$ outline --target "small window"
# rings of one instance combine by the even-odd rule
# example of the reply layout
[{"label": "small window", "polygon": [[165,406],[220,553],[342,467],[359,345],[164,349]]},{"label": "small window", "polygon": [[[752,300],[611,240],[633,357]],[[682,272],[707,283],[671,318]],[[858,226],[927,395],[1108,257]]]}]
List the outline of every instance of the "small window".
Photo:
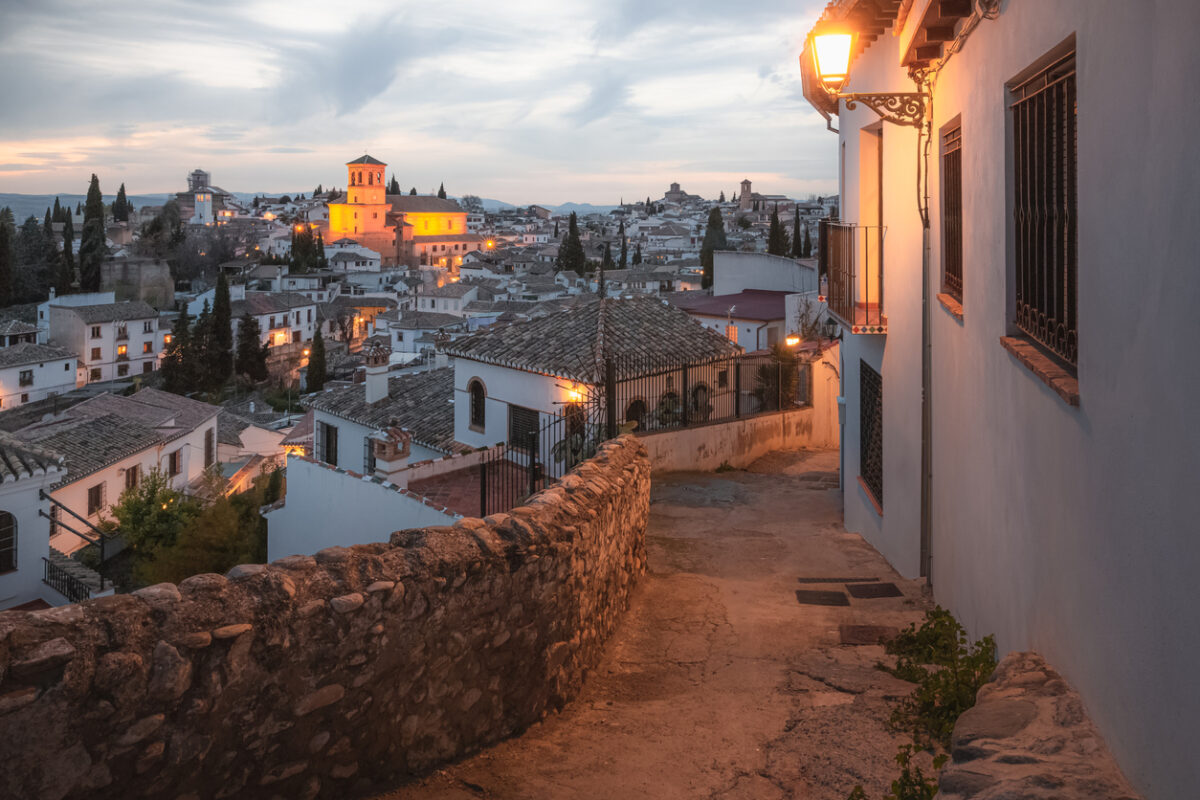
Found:
[{"label": "small window", "polygon": [[376,469],[376,456],[374,444],[374,440],[369,436],[364,437],[364,474],[369,476],[374,474]]},{"label": "small window", "polygon": [[89,377],[90,382],[97,382],[101,380],[102,373],[100,368],[94,368],[90,370]]},{"label": "small window", "polygon": [[64,371],[69,371],[70,369],[70,363],[68,362],[64,364]]},{"label": "small window", "polygon": [[508,444],[509,448],[536,451],[537,447],[539,413],[535,410],[514,405],[510,405],[509,412],[509,429]]},{"label": "small window", "polygon": [[12,571],[17,568],[17,529],[15,517],[7,511],[0,511],[0,573]]},{"label": "small window", "polygon": [[147,361],[143,363],[143,374],[150,373],[154,371],[154,361]]},{"label": "small window", "polygon": [[101,326],[91,326],[91,338],[101,338]]},{"label": "small window", "polygon": [[127,356],[128,352],[128,345],[119,345],[117,348],[117,354],[118,358]]},{"label": "small window", "polygon": [[117,373],[118,377],[124,377],[128,376],[129,372],[129,365],[126,363],[122,363],[117,366]]},{"label": "small window", "polygon": [[178,476],[181,472],[181,450],[172,451],[168,456],[168,473],[169,477],[173,477]]},{"label": "small window", "polygon": [[318,448],[317,459],[336,468],[338,464],[338,430],[336,426],[322,422],[318,424],[317,444]]},{"label": "small window", "polygon": [[148,354],[152,353],[152,346],[153,348],[152,342],[143,342],[143,354]]},{"label": "small window", "polygon": [[97,361],[101,360],[101,348],[91,348],[91,361]]},{"label": "small window", "polygon": [[23,387],[30,386],[34,383],[32,368],[27,370],[21,370],[19,376],[19,385]]},{"label": "small window", "polygon": [[215,443],[214,430],[210,428],[205,431],[204,440],[204,465],[206,468],[212,466],[215,461]]},{"label": "small window", "polygon": [[125,472],[125,491],[135,490],[138,485],[140,477],[140,465],[135,464],[127,468]]},{"label": "small window", "polygon": [[154,321],[144,321],[143,333],[152,333],[154,330]]},{"label": "small window", "polygon": [[105,495],[105,483],[102,482],[89,488],[87,501],[88,505],[88,516],[93,516],[100,512],[104,507]]},{"label": "small window", "polygon": [[942,133],[943,231],[943,291],[962,303],[963,263],[962,158],[962,139],[961,122],[955,121]]},{"label": "small window", "polygon": [[21,403],[23,404],[29,402],[29,394],[27,393],[22,393],[21,396]]},{"label": "small window", "polygon": [[482,382],[477,379],[472,379],[467,386],[470,398],[469,424],[472,429],[483,431],[486,426],[486,391]]}]

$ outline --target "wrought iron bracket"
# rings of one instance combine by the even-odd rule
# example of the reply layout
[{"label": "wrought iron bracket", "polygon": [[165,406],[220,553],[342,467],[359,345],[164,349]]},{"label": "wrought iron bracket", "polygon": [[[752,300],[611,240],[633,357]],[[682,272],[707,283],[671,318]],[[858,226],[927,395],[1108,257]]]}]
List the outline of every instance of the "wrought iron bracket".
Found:
[{"label": "wrought iron bracket", "polygon": [[865,105],[886,121],[901,125],[920,127],[924,121],[928,94],[921,92],[910,93],[853,93],[837,94],[838,99],[845,101],[847,109],[854,109],[859,102]]}]

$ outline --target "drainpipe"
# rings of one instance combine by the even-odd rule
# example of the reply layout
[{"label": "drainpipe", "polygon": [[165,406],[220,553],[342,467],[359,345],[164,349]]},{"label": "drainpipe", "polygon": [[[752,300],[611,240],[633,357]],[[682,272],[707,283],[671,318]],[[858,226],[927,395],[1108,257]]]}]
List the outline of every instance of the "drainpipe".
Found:
[{"label": "drainpipe", "polygon": [[755,332],[755,340],[756,350],[761,349],[760,344],[760,335],[763,329],[769,325],[769,321],[768,323],[764,323],[757,328]]}]

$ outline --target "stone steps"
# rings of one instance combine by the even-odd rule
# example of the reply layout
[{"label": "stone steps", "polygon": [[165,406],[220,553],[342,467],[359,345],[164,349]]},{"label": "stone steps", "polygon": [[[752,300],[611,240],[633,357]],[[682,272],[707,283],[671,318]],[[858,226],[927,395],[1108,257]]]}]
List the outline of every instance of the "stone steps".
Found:
[{"label": "stone steps", "polygon": [[100,574],[66,554],[52,547],[50,549],[49,559],[53,564],[84,584],[94,593],[101,591],[102,587],[102,579]]}]

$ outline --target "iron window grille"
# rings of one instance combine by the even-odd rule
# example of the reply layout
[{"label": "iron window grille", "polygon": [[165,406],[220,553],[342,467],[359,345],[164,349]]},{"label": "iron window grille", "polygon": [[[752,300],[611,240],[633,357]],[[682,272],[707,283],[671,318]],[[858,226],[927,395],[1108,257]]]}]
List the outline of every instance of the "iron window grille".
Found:
[{"label": "iron window grille", "polygon": [[319,449],[318,460],[335,467],[338,466],[338,430],[336,426],[324,422],[319,423],[317,443]]},{"label": "iron window grille", "polygon": [[942,133],[943,217],[943,291],[962,302],[963,262],[962,159],[962,133],[960,123]]},{"label": "iron window grille", "polygon": [[364,475],[370,476],[374,475],[376,468],[376,454],[374,445],[374,441],[369,435],[363,438],[364,446]]},{"label": "iron window grille", "polygon": [[882,461],[883,439],[882,388],[882,376],[864,361],[860,360],[860,475],[865,485],[879,505],[883,506],[883,466]]},{"label": "iron window grille", "polygon": [[17,568],[17,527],[15,518],[10,512],[0,511],[0,573],[11,571]]},{"label": "iron window grille", "polygon": [[535,410],[514,405],[510,405],[508,446],[513,449],[536,449],[536,442],[539,426],[539,413]]},{"label": "iron window grille", "polygon": [[1015,325],[1036,343],[1074,369],[1078,359],[1077,322],[1077,115],[1075,53],[1071,51],[1029,77],[1009,87],[1012,94],[1015,248]]},{"label": "iron window grille", "polygon": [[485,405],[486,401],[486,393],[483,384],[478,380],[472,380],[469,385],[469,421],[470,427],[481,430],[485,429],[486,417]]}]

